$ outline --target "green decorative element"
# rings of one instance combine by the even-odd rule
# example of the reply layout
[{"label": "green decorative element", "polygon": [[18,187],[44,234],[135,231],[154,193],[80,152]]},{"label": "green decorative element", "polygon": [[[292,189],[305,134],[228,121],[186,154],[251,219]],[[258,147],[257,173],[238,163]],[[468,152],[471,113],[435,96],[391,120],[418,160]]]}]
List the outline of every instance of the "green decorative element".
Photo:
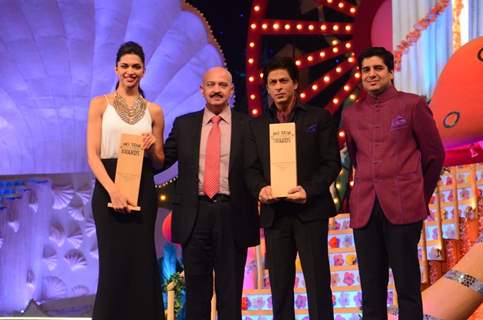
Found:
[{"label": "green decorative element", "polygon": [[168,291],[174,291],[174,305],[175,319],[180,320],[184,320],[184,308],[183,308],[185,300],[185,287],[183,267],[182,262],[178,259],[178,255],[176,245],[166,242],[163,247],[163,255],[159,260],[159,265],[163,287],[164,307],[167,309]]},{"label": "green decorative element", "polygon": [[168,290],[168,288],[173,290],[175,294],[174,310],[175,314],[175,319],[180,319],[179,316],[182,310],[184,302],[183,292],[185,289],[185,280],[182,272],[176,272],[169,278],[163,286],[163,289],[166,293]]},{"label": "green decorative element", "polygon": [[337,211],[341,210],[343,202],[348,193],[347,190],[348,189],[350,173],[352,169],[351,165],[351,161],[346,146],[340,152],[341,158],[341,162],[342,168],[335,182],[335,190],[333,193],[334,200],[337,199],[335,202]]}]

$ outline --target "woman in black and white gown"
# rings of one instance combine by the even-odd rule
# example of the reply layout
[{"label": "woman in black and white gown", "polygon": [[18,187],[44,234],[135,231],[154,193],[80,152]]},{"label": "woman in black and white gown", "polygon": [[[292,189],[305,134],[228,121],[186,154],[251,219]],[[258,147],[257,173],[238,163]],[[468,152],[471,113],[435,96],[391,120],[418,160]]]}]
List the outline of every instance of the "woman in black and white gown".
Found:
[{"label": "woman in black and white gown", "polygon": [[[93,320],[113,320],[130,319],[157,320],[164,319],[164,314],[159,271],[156,257],[154,239],[154,228],[157,210],[157,200],[154,185],[153,167],[162,165],[164,159],[163,142],[164,117],[160,106],[146,100],[140,87],[140,81],[145,72],[144,50],[136,42],[126,42],[118,50],[116,60],[115,71],[118,77],[118,84],[115,91],[92,99],[89,109],[87,129],[87,153],[89,165],[96,178],[96,182],[92,199],[92,208],[96,225],[99,254],[99,277],[97,293],[93,314]],[[121,133],[139,134],[143,136],[143,147],[145,152],[138,203],[142,211],[131,211],[126,197],[114,183],[118,151]],[[106,205],[112,202],[112,209]]]}]

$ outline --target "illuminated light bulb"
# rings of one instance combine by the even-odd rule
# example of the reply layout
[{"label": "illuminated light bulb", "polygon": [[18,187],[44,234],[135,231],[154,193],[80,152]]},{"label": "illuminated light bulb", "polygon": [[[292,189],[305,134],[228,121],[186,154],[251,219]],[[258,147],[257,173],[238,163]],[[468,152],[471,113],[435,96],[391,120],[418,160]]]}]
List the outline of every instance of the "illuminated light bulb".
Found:
[{"label": "illuminated light bulb", "polygon": [[252,23],[250,27],[252,28],[250,29],[256,29],[257,27],[258,26],[254,23]]},{"label": "illuminated light bulb", "polygon": [[349,91],[350,90],[350,86],[349,85],[345,85],[344,88],[345,91]]},{"label": "illuminated light bulb", "polygon": [[330,77],[328,76],[326,76],[323,78],[324,82],[329,82],[330,81]]},{"label": "illuminated light bulb", "polygon": [[335,53],[336,53],[340,50],[336,47],[335,47],[331,50]]},{"label": "illuminated light bulb", "polygon": [[259,113],[258,109],[252,109],[251,113],[254,115],[257,115]]},{"label": "illuminated light bulb", "polygon": [[251,100],[255,100],[256,97],[255,94],[251,94],[250,97]]},{"label": "illuminated light bulb", "polygon": [[251,76],[248,78],[249,82],[253,82],[254,80],[254,78],[255,77]]},{"label": "illuminated light bulb", "polygon": [[339,103],[339,99],[337,98],[335,98],[331,101],[335,104],[338,104]]},{"label": "illuminated light bulb", "polygon": [[350,183],[349,183],[352,188],[354,185],[354,181],[352,181],[354,180],[350,181]]},{"label": "illuminated light bulb", "polygon": [[356,60],[352,57],[349,57],[348,60],[351,64],[352,63]]},{"label": "illuminated light bulb", "polygon": [[332,40],[331,44],[333,45],[331,46],[334,46],[338,44],[338,40]]},{"label": "illuminated light bulb", "polygon": [[322,26],[321,24],[321,30],[324,31],[328,28],[327,27],[324,23]]},{"label": "illuminated light bulb", "polygon": [[336,183],[336,188],[339,189],[340,189],[341,186],[340,183]]},{"label": "illuminated light bulb", "polygon": [[260,78],[264,79],[263,78],[263,73],[262,72],[259,74]]},{"label": "illuminated light bulb", "polygon": [[359,72],[356,72],[354,76],[356,77],[354,78],[360,78],[360,76],[361,76]]},{"label": "illuminated light bulb", "polygon": [[338,31],[339,29],[339,25],[334,25],[333,28],[334,31]]},{"label": "illuminated light bulb", "polygon": [[339,133],[339,137],[343,138],[344,136],[345,138],[345,132],[344,131],[340,131]]},{"label": "illuminated light bulb", "polygon": [[351,13],[355,13],[356,12],[356,8],[354,7],[353,6],[350,10]]},{"label": "illuminated light bulb", "polygon": [[256,5],[255,7],[254,5],[254,11],[258,12],[259,10],[260,12],[260,6]]},{"label": "illuminated light bulb", "polygon": [[255,43],[254,42],[250,42],[249,44],[249,48],[250,46],[251,48],[255,47]]},{"label": "illuminated light bulb", "polygon": [[302,29],[302,25],[301,24],[297,24],[297,27],[296,25],[297,30],[301,30]]},{"label": "illuminated light bulb", "polygon": [[321,51],[319,55],[321,56],[319,57],[325,57],[326,53],[323,51]]},{"label": "illuminated light bulb", "polygon": [[278,30],[280,27],[281,26],[277,23],[274,23],[273,25],[273,29]]},{"label": "illuminated light bulb", "polygon": [[313,57],[312,56],[308,56],[307,59],[309,61],[313,61]]},{"label": "illuminated light bulb", "polygon": [[342,71],[341,67],[337,67],[336,70],[337,73],[340,73]]},{"label": "illuminated light bulb", "polygon": [[335,199],[333,200],[335,204],[338,204],[339,200],[337,198],[333,198]]},{"label": "illuminated light bulb", "polygon": [[312,85],[312,90],[314,90],[314,91],[318,89],[318,88],[317,84],[313,84],[315,85]]},{"label": "illuminated light bulb", "polygon": [[352,101],[356,100],[357,96],[355,94],[351,94],[350,97],[350,98]]},{"label": "illuminated light bulb", "polygon": [[333,1],[334,0],[327,0],[327,3],[331,4]]},{"label": "illuminated light bulb", "polygon": [[339,2],[338,5],[338,7],[342,9],[344,7],[344,3],[343,2]]},{"label": "illuminated light bulb", "polygon": [[262,23],[262,29],[264,29],[264,30],[268,28],[268,25],[264,23],[263,25]]},{"label": "illuminated light bulb", "polygon": [[161,196],[160,194],[160,200],[162,201],[166,201],[167,198],[166,195],[162,194]]},{"label": "illuminated light bulb", "polygon": [[312,31],[313,29],[314,31],[314,25],[310,25],[309,24],[308,29]]},{"label": "illuminated light bulb", "polygon": [[346,31],[350,31],[351,30],[351,26],[350,25],[346,25],[345,28]]},{"label": "illuminated light bulb", "polygon": [[285,24],[284,28],[286,29],[284,30],[290,30],[291,27],[290,24]]},{"label": "illuminated light bulb", "polygon": [[253,64],[254,60],[253,58],[249,58],[248,60],[249,64]]},{"label": "illuminated light bulb", "polygon": [[345,44],[345,46],[347,49],[351,48],[351,42],[350,44],[349,42]]},{"label": "illuminated light bulb", "polygon": [[300,66],[301,65],[301,61],[300,60],[296,60],[296,62],[295,62],[297,66]]},{"label": "illuminated light bulb", "polygon": [[300,98],[305,99],[306,98],[306,94],[302,92],[300,95]]}]

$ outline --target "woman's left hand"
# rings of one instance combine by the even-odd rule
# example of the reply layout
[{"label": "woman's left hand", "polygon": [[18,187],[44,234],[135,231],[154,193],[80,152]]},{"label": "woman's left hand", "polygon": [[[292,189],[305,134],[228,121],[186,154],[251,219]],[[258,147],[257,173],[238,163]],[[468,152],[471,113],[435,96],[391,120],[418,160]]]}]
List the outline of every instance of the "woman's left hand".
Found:
[{"label": "woman's left hand", "polygon": [[143,149],[147,151],[148,150],[155,144],[156,140],[155,136],[151,133],[144,133],[142,134],[143,140]]}]

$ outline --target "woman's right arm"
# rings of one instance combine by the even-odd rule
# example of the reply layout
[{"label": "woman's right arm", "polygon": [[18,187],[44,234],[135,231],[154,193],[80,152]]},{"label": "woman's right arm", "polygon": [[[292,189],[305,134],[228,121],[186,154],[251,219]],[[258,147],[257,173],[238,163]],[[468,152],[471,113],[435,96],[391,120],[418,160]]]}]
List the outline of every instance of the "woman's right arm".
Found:
[{"label": "woman's right arm", "polygon": [[100,159],[101,138],[102,122],[102,116],[106,106],[104,97],[96,97],[91,100],[88,113],[87,132],[86,143],[88,163],[94,175],[109,194],[111,201],[115,210],[127,210],[127,200],[120,192],[119,188],[115,185],[113,180],[110,177]]}]

